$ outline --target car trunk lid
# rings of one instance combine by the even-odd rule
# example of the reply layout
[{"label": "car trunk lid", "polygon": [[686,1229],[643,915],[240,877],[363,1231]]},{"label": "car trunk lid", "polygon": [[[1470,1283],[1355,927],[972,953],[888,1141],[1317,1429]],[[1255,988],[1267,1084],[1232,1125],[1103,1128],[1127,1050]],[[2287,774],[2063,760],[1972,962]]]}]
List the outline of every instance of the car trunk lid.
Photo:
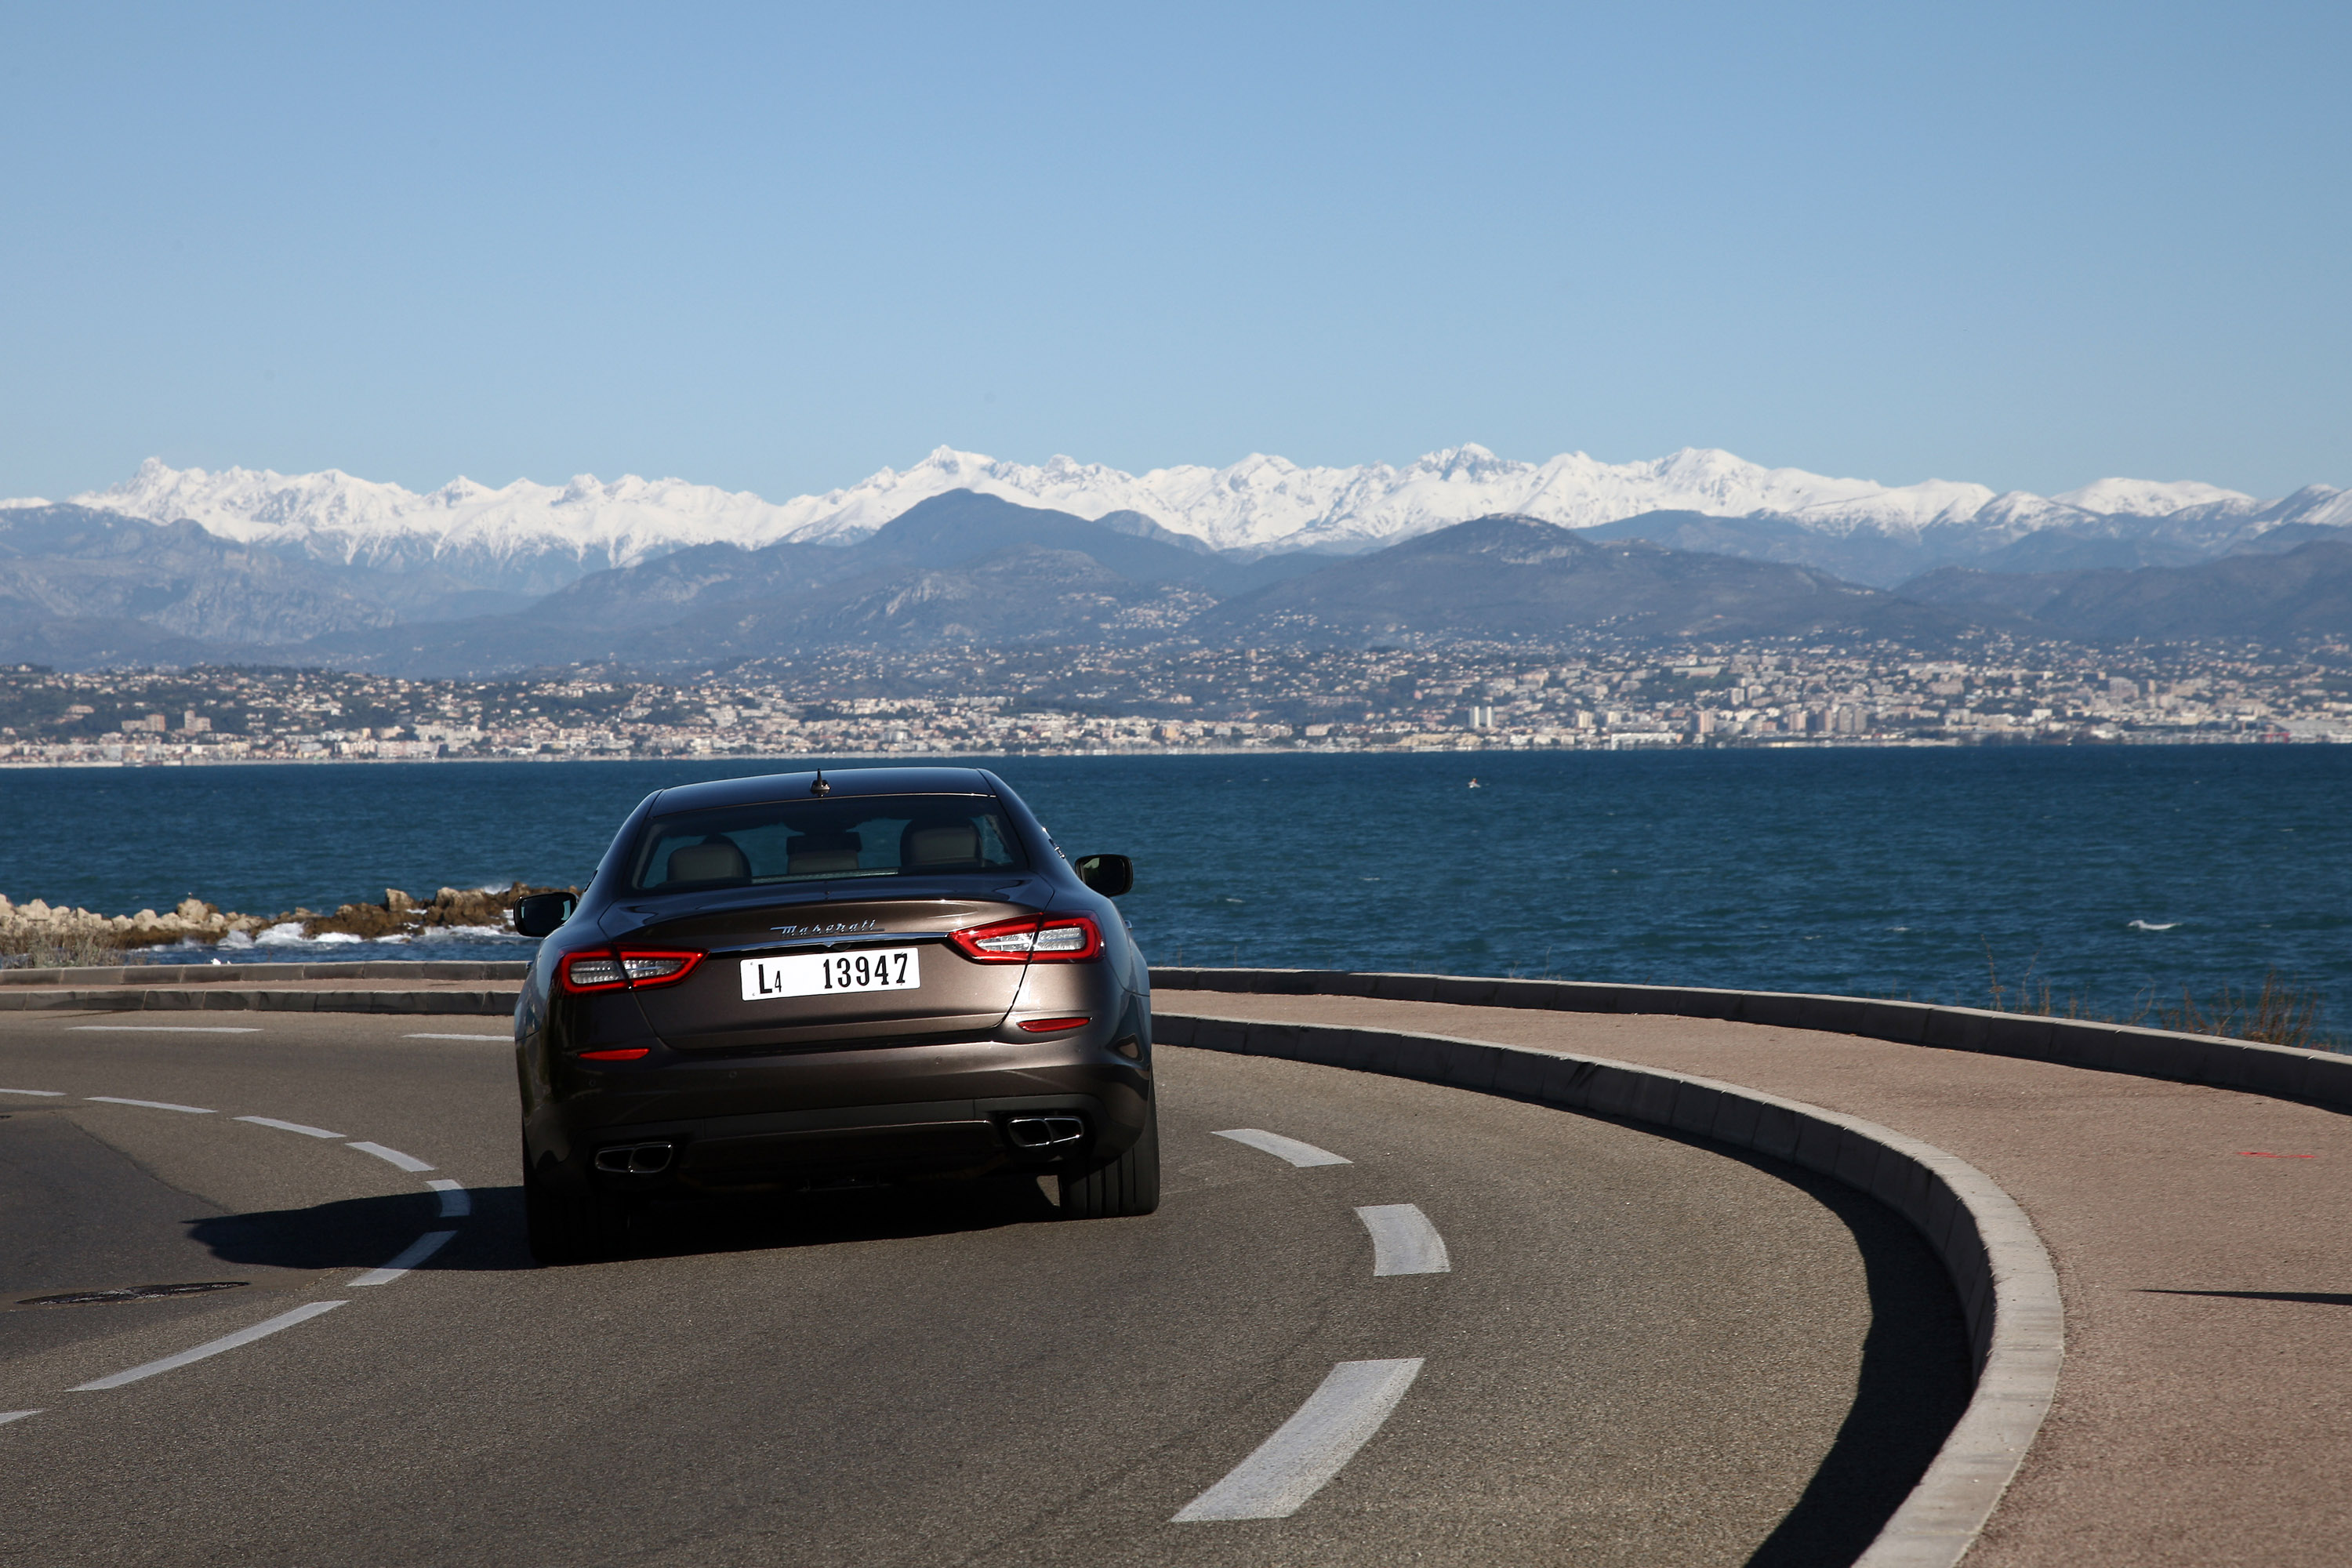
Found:
[{"label": "car trunk lid", "polygon": [[702,952],[706,955],[683,983],[639,990],[635,994],[652,1031],[672,1048],[688,1052],[790,1049],[987,1036],[1002,1025],[1019,990],[1025,964],[974,962],[946,940],[950,932],[1038,913],[1021,888],[898,889],[881,898],[835,883],[823,900],[755,901],[650,920],[621,938],[618,946]]}]

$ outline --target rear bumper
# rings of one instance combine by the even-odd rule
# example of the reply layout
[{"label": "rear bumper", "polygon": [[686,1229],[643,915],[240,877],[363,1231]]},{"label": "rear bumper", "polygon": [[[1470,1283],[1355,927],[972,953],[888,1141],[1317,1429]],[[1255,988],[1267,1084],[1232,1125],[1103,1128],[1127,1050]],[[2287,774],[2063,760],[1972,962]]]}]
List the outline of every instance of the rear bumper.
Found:
[{"label": "rear bumper", "polygon": [[995,1040],[696,1060],[658,1049],[647,1060],[595,1070],[569,1062],[524,1120],[525,1154],[535,1178],[559,1186],[646,1197],[708,1193],[791,1190],[845,1178],[905,1179],[1093,1163],[1119,1154],[1141,1134],[1153,1090],[1149,1058],[1130,1061],[1113,1050],[1098,1026],[1085,1038],[1012,1044]]}]

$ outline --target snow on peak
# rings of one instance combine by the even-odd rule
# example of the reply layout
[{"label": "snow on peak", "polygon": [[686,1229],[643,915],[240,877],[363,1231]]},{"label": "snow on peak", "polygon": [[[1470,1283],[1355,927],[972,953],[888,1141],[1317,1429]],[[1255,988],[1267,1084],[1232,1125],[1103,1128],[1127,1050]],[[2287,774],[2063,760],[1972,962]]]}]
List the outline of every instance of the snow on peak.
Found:
[{"label": "snow on peak", "polygon": [[2325,485],[2310,485],[2263,510],[2261,516],[2272,522],[2300,522],[2352,527],[2352,489],[2340,489]]},{"label": "snow on peak", "polygon": [[174,469],[151,458],[125,482],[76,498],[78,503],[160,522],[191,519],[214,533],[246,542],[299,545],[349,560],[375,553],[367,545],[393,540],[428,547],[429,553],[557,546],[601,564],[624,564],[689,544],[722,541],[761,542],[792,531],[782,509],[747,492],[730,492],[677,479],[646,480],[632,475],[609,484],[583,474],[557,488],[521,479],[497,489],[460,477],[425,495],[332,470],[296,476],[237,468],[213,473],[200,468]]},{"label": "snow on peak", "polygon": [[2050,499],[2095,513],[2161,516],[2192,506],[2231,503],[2251,511],[2260,504],[2252,496],[2193,480],[2166,482],[2108,477]]},{"label": "snow on peak", "polygon": [[[1717,448],[1687,447],[1656,458],[1612,465],[1578,451],[1529,464],[1463,442],[1406,463],[1312,468],[1259,452],[1220,468],[1191,464],[1131,473],[1060,455],[1030,466],[940,445],[905,471],[886,468],[850,486],[779,502],[673,479],[574,477],[558,487],[521,479],[498,489],[459,477],[426,495],[332,470],[290,477],[265,469],[175,469],[152,458],[122,484],[74,498],[80,503],[163,522],[190,518],[218,535],[327,557],[394,564],[570,561],[572,572],[627,564],[700,543],[845,542],[868,533],[929,497],[961,489],[1090,518],[1129,510],[1218,548],[1362,550],[1489,513],[1520,513],[1570,527],[1589,527],[1656,510],[1784,517],[1815,531],[1916,536],[1923,531],[1971,525],[2020,533],[2105,513],[2164,515],[2188,506],[2257,510],[2252,499],[2207,484],[2106,479],[2052,499],[1937,479],[1903,486],[1760,466]],[[2316,486],[2302,508],[2332,517],[2352,508],[2352,499]]]}]

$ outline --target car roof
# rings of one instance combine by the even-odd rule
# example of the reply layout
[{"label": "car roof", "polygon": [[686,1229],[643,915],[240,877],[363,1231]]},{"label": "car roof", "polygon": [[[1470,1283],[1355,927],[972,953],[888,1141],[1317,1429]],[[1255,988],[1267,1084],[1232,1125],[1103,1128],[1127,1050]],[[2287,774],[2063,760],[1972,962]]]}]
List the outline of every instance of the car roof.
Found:
[{"label": "car roof", "polygon": [[[949,767],[823,769],[829,799],[896,795],[996,795],[992,777],[978,769]],[[716,780],[662,790],[650,804],[651,812],[660,814],[808,798],[819,773],[811,771]]]}]

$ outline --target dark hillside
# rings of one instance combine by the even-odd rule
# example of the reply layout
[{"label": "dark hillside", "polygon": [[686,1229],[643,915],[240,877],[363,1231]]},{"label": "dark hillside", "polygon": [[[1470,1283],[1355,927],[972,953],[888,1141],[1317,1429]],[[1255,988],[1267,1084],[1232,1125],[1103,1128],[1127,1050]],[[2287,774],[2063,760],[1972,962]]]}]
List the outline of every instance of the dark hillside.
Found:
[{"label": "dark hillside", "polygon": [[1948,567],[1927,574],[1897,590],[1904,597],[1963,615],[2026,615],[2050,637],[2090,642],[2248,638],[2277,644],[2307,637],[2352,634],[2352,542],[2326,538],[2275,553],[2252,552],[2187,566],[2042,574],[1993,574]]},{"label": "dark hillside", "polygon": [[1596,542],[1584,533],[1524,517],[1495,516],[1460,524],[1226,602],[1194,626],[1203,638],[1360,643],[1395,637],[1539,639],[1602,629],[1635,638],[1720,638],[1823,635],[1942,640],[1965,628],[1963,617],[1849,584],[1811,568],[1664,548],[1639,540]]}]

